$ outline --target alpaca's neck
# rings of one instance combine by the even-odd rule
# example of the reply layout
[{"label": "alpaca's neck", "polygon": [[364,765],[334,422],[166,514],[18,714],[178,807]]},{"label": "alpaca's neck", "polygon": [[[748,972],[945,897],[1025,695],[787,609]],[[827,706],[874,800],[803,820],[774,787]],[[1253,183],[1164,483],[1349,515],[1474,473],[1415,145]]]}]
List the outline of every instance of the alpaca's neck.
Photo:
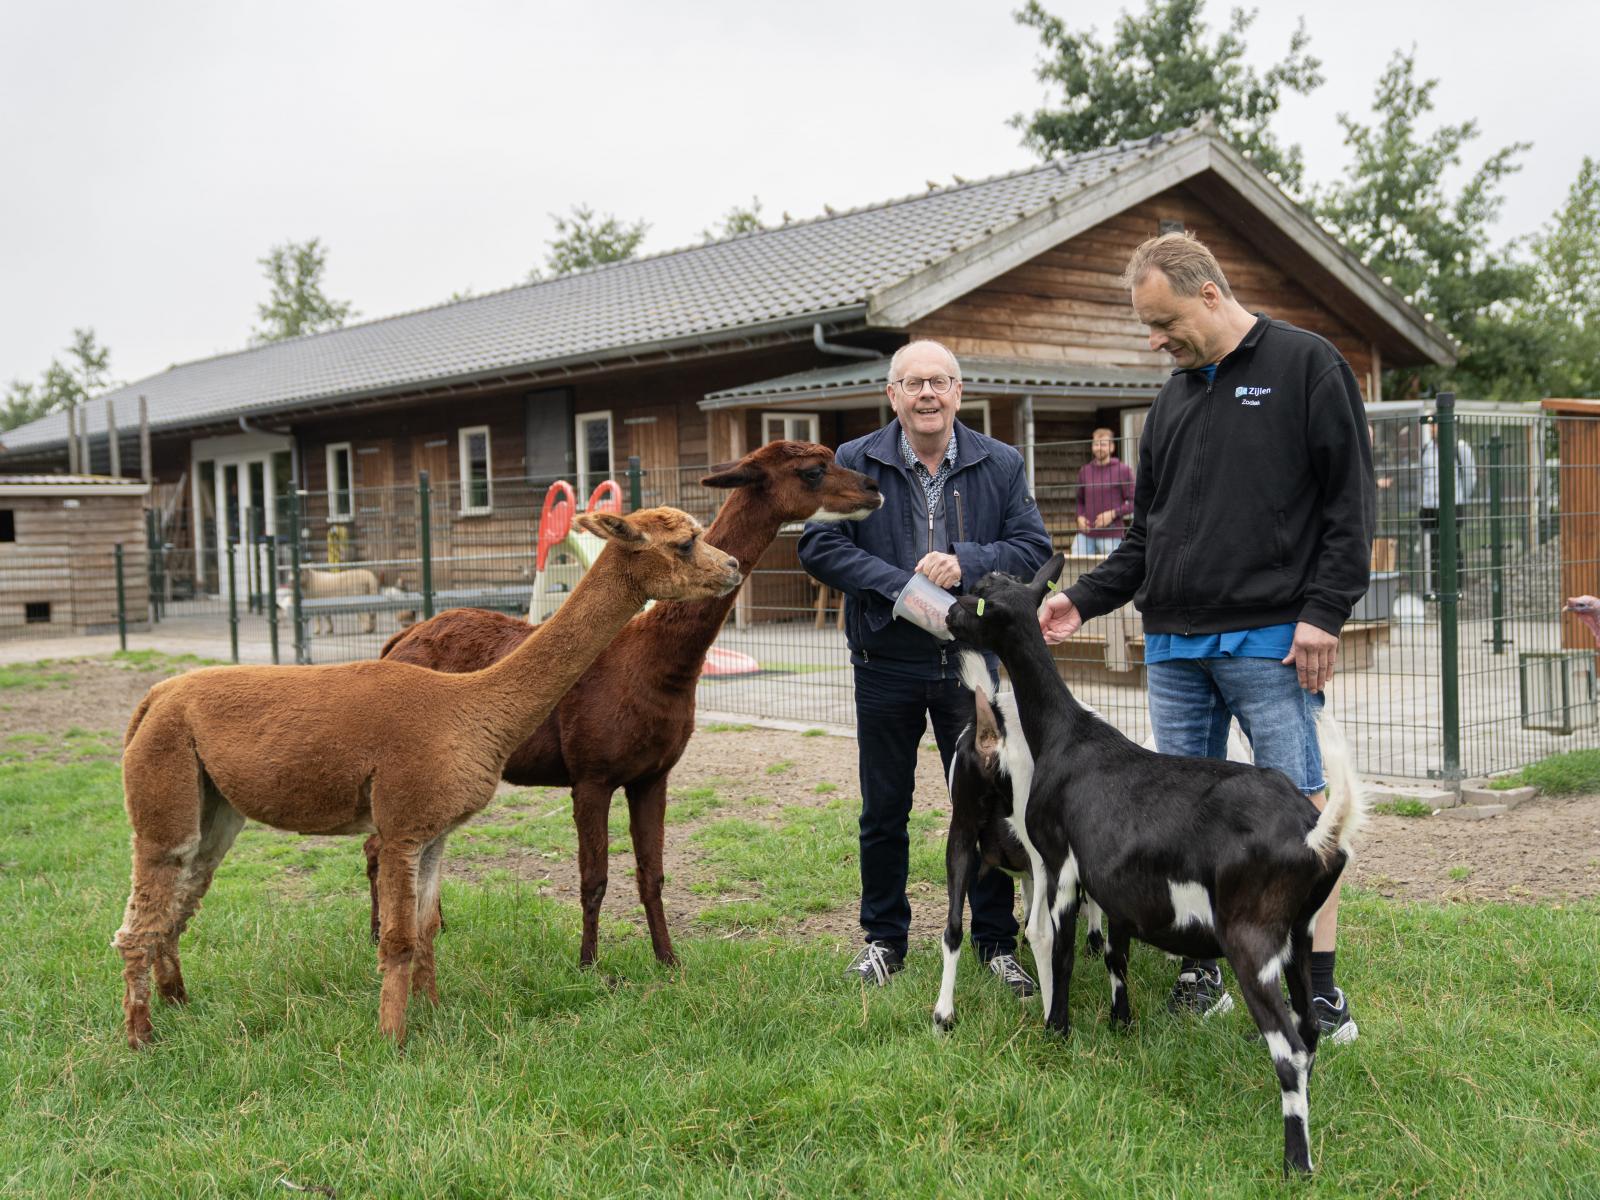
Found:
[{"label": "alpaca's neck", "polygon": [[481,682],[481,703],[475,716],[485,730],[494,734],[505,758],[535,730],[583,672],[637,612],[648,597],[625,569],[626,552],[609,543],[554,615],[535,629],[511,655],[472,677]]},{"label": "alpaca's neck", "polygon": [[[639,632],[659,641],[661,651],[638,664],[650,673],[650,683],[661,689],[692,691],[697,684],[705,657],[739,595],[736,591],[724,596],[704,600],[659,603],[638,619]],[[783,520],[751,489],[740,488],[732,492],[703,538],[708,544],[736,558],[743,578],[747,579],[776,536]]]}]

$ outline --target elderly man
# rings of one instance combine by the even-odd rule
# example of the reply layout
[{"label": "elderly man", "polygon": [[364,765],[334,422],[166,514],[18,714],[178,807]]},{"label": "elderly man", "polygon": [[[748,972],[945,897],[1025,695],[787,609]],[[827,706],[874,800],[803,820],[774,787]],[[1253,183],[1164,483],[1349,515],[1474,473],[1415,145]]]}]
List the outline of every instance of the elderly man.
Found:
[{"label": "elderly man", "polygon": [[[1150,410],[1142,436],[1132,525],[1122,543],[1101,565],[1045,604],[1040,617],[1047,642],[1060,642],[1087,620],[1133,600],[1144,618],[1151,724],[1162,753],[1225,758],[1230,721],[1236,718],[1252,743],[1256,763],[1284,772],[1320,809],[1325,787],[1314,718],[1334,669],[1341,627],[1367,587],[1375,507],[1373,471],[1362,400],[1351,367],[1326,339],[1241,307],[1211,251],[1186,233],[1151,238],[1135,250],[1124,277],[1152,350],[1167,353],[1175,368]],[[1337,892],[1319,915],[1313,938],[1313,1007],[1333,1043],[1353,1041],[1358,1031],[1345,996],[1334,981]],[[1169,1006],[1206,1016],[1232,1008],[1216,962],[1184,961]]]},{"label": "elderly man", "polygon": [[[1050,543],[1027,482],[1023,457],[1016,449],[971,430],[956,420],[962,397],[961,371],[952,353],[935,341],[915,341],[901,348],[890,361],[886,391],[896,417],[884,429],[839,447],[837,462],[875,478],[885,498],[882,509],[863,522],[808,524],[798,546],[801,563],[818,580],[844,593],[847,634],[854,674],[862,808],[859,829],[862,925],[866,943],[849,968],[850,978],[882,986],[904,964],[911,913],[906,894],[909,853],[908,820],[913,798],[917,750],[930,716],[946,776],[959,732],[973,718],[974,696],[961,684],[957,656],[928,632],[891,616],[895,600],[915,573],[954,593],[996,570],[1030,576],[1050,555]],[[1017,928],[1011,879],[993,870],[975,882],[969,893],[974,944],[995,975],[1025,997],[1035,985],[1015,958]]]}]

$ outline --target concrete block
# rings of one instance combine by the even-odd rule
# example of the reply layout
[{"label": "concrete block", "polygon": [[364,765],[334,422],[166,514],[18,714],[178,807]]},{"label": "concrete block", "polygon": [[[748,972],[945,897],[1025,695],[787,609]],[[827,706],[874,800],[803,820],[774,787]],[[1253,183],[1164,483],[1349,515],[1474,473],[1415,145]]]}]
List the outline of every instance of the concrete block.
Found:
[{"label": "concrete block", "polygon": [[1438,816],[1464,820],[1480,820],[1504,814],[1510,810],[1509,806],[1502,804],[1481,804],[1477,805],[1463,805],[1439,811]]},{"label": "concrete block", "polygon": [[1509,808],[1514,808],[1538,795],[1538,789],[1530,785],[1512,789],[1495,790],[1484,787],[1464,787],[1462,791],[1462,804],[1467,805],[1503,805]]}]

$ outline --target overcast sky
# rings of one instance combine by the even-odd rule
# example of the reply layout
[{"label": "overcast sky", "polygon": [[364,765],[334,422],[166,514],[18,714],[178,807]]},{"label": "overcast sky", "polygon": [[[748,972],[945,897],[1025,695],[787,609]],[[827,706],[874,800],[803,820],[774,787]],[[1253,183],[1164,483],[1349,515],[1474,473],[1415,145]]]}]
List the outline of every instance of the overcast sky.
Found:
[{"label": "overcast sky", "polygon": [[[0,164],[0,380],[35,379],[81,325],[95,328],[123,382],[246,344],[267,288],[257,261],[274,243],[320,237],[329,251],[326,291],[371,319],[517,283],[543,259],[556,214],[577,203],[650,223],[646,253],[692,244],[731,207],[759,197],[767,218],[799,217],[924,191],[927,179],[976,178],[1031,165],[1007,117],[1045,102],[1036,34],[1013,23],[1011,0],[815,0],[803,5],[750,0],[589,0],[588,4],[302,0],[131,3],[9,0],[0,9]],[[1250,35],[1251,57],[1263,69],[1282,53],[1301,14],[1328,82],[1309,99],[1292,99],[1275,130],[1305,149],[1310,179],[1333,179],[1347,164],[1336,114],[1367,114],[1374,83],[1395,48],[1418,45],[1420,73],[1439,77],[1437,118],[1481,121],[1471,161],[1513,140],[1532,141],[1499,226],[1504,237],[1534,231],[1562,201],[1585,153],[1600,155],[1600,75],[1592,67],[1591,0],[1522,0],[1518,3],[1282,0],[1265,8]],[[1055,1],[1052,10],[1109,34],[1120,0]],[[1213,0],[1206,10],[1215,28],[1228,10]]]}]

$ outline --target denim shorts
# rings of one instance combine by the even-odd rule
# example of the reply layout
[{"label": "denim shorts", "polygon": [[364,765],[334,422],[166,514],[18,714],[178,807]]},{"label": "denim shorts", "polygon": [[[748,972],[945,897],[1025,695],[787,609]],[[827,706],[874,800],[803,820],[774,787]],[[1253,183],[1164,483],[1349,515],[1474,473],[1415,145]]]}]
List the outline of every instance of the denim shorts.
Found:
[{"label": "denim shorts", "polygon": [[1326,785],[1314,717],[1324,704],[1323,693],[1310,693],[1300,687],[1295,667],[1269,658],[1222,657],[1201,659],[1172,659],[1147,666],[1150,717],[1160,753],[1225,759],[1230,721],[1235,717],[1252,745],[1256,764],[1280,770],[1307,796],[1323,791]]}]

